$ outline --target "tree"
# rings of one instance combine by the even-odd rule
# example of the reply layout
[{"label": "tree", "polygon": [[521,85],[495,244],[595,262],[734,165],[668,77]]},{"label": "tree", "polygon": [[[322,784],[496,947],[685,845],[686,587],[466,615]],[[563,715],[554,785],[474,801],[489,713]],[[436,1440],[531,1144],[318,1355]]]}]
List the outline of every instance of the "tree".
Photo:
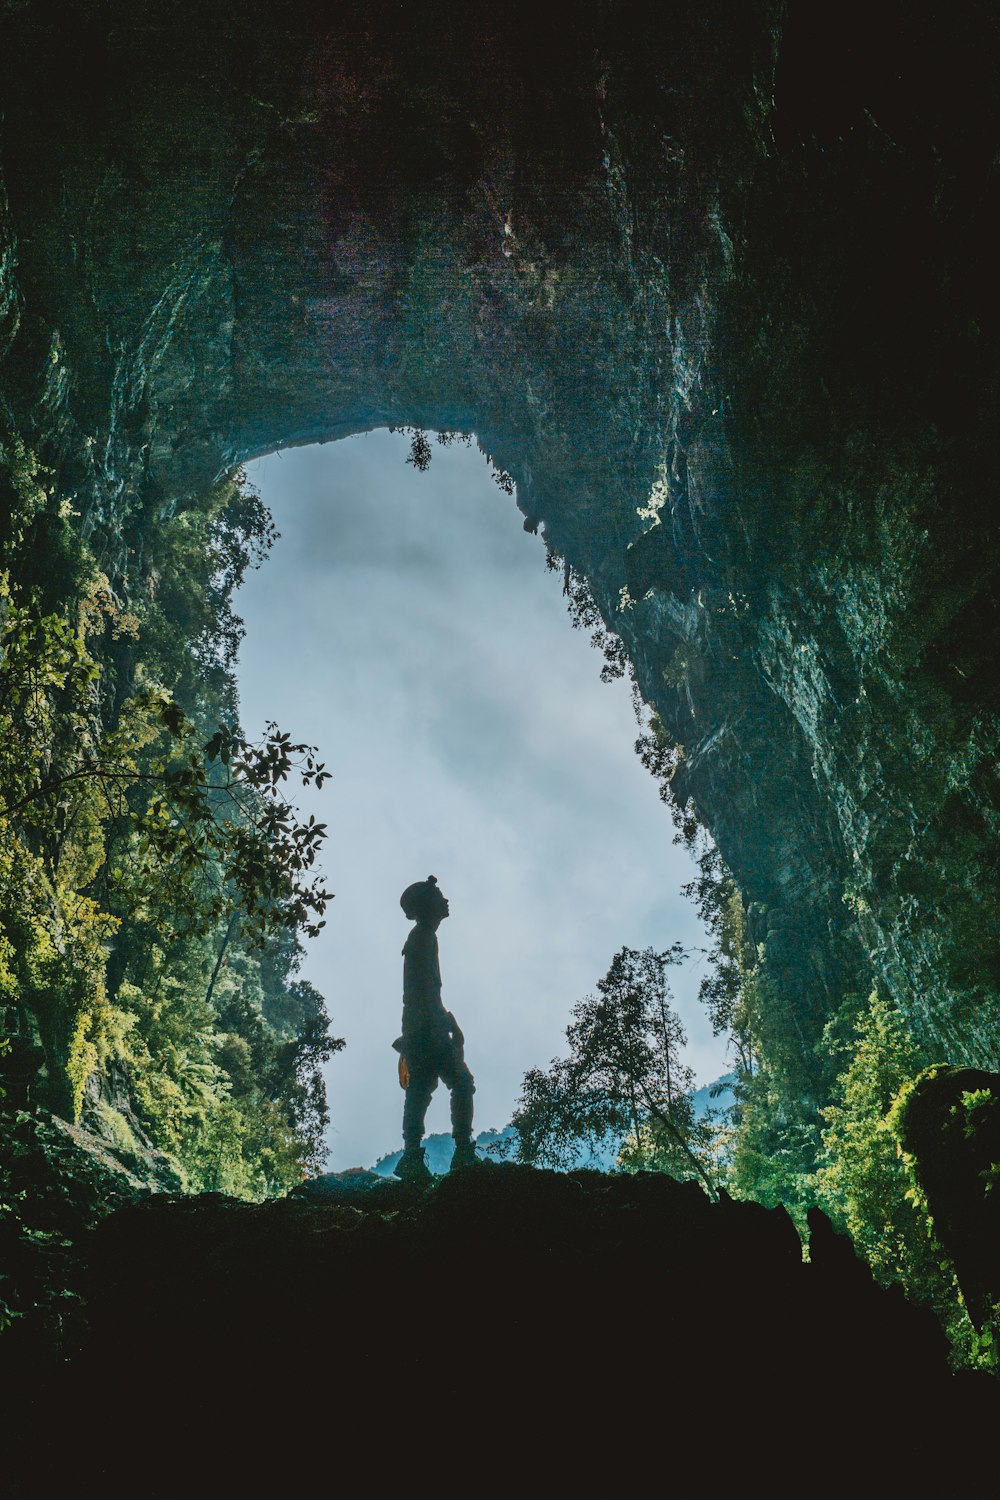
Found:
[{"label": "tree", "polygon": [[[392,433],[400,433],[411,438],[410,449],[406,462],[420,472],[425,472],[429,469],[433,455],[428,436],[424,429],[405,425],[400,427],[390,425],[388,430]],[[490,454],[481,449],[490,468],[493,480],[504,493],[512,496],[516,487],[513,476],[504,468],[496,463]],[[449,447],[457,442],[469,447],[472,440],[470,435],[451,430],[442,430],[435,433],[435,441],[439,446]]]},{"label": "tree", "polygon": [[729,1054],[740,1080],[751,1077],[756,1068],[756,1047],[753,1029],[754,993],[761,957],[750,940],[742,897],[716,846],[690,815],[687,836],[682,829],[679,839],[686,843],[698,866],[698,877],[682,886],[682,893],[693,901],[713,940],[707,972],[699,987],[699,998],[709,1011],[714,1035],[727,1038]]},{"label": "tree", "polygon": [[573,628],[589,634],[591,644],[605,659],[599,675],[605,683],[630,675],[632,685],[633,705],[639,717],[641,700],[624,642],[620,636],[606,626],[585,574],[578,572],[560,554],[550,547],[546,556],[546,569],[552,572],[563,572],[563,594],[567,601],[567,608]]},{"label": "tree", "polygon": [[[63,852],[66,830],[85,821],[108,826],[110,860],[103,861],[106,885],[128,873],[131,890],[158,910],[160,926],[169,921],[205,931],[239,906],[246,931],[261,937],[281,926],[300,927],[315,936],[331,896],[310,873],[327,829],[312,816],[300,821],[282,789],[290,774],[297,773],[303,784],[321,787],[329,775],[312,745],[294,742],[272,722],[256,743],[223,725],[202,745],[194,725],[166,692],[152,689],[137,693],[124,708],[114,729],[104,730],[88,711],[87,694],[100,674],[81,637],[56,614],[33,619],[29,610],[8,604],[0,630],[0,727],[9,729],[0,758],[0,823],[25,826],[56,868]],[[60,715],[70,729],[57,744],[55,724]]]},{"label": "tree", "polygon": [[[327,1108],[322,1067],[344,1044],[331,1035],[323,998],[295,975],[302,953],[297,936],[317,931],[328,895],[314,871],[325,825],[298,816],[285,793],[291,782],[320,786],[328,774],[313,750],[270,724],[255,742],[240,733],[234,666],[243,628],[232,602],[247,568],[261,563],[275,535],[269,513],[238,472],[170,517],[137,511],[114,589],[74,524],[75,511],[25,445],[0,434],[0,1015],[21,1038],[19,1066],[30,1101],[90,1126],[125,1149],[164,1151],[184,1184],[257,1198],[282,1191],[322,1164]],[[30,1079],[23,1061],[38,1058]]]},{"label": "tree", "polygon": [[567,1028],[570,1056],[553,1061],[547,1073],[535,1068],[525,1076],[519,1105],[512,1122],[518,1134],[520,1160],[557,1166],[573,1166],[582,1148],[599,1149],[611,1138],[627,1138],[620,1164],[633,1168],[652,1167],[681,1175],[698,1174],[714,1194],[714,1186],[697,1152],[698,1136],[690,1096],[694,1075],[681,1059],[686,1036],[673,1006],[665,971],[682,959],[684,951],[677,943],[665,951],[620,949],[594,995],[587,996],[574,1007],[572,1024]]},{"label": "tree", "polygon": [[952,1265],[936,1240],[926,1208],[899,1143],[896,1104],[929,1060],[912,1036],[902,1015],[888,999],[873,991],[859,1015],[854,1011],[850,1037],[839,1038],[837,1018],[827,1029],[827,1042],[848,1063],[837,1081],[833,1102],[821,1112],[825,1122],[817,1181],[821,1202],[837,1225],[845,1229],[882,1283],[901,1282],[909,1297],[934,1309],[963,1359],[976,1359],[976,1337],[965,1310]]}]

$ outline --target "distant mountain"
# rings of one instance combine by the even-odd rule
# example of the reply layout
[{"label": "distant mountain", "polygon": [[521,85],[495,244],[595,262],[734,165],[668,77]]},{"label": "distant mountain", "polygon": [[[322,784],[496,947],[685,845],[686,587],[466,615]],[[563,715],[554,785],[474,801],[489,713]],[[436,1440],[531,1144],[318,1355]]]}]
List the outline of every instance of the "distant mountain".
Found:
[{"label": "distant mountain", "polygon": [[[703,1117],[710,1110],[726,1112],[736,1103],[733,1088],[736,1074],[728,1074],[696,1091],[691,1096],[697,1118]],[[480,1133],[475,1141],[477,1155],[488,1160],[514,1159],[518,1138],[512,1126],[508,1124],[502,1131],[488,1130]],[[429,1170],[437,1176],[448,1172],[454,1151],[454,1141],[448,1133],[436,1133],[424,1138],[425,1158]],[[590,1168],[606,1172],[613,1168],[621,1145],[620,1140],[609,1140],[604,1147],[595,1151],[582,1150],[573,1165],[577,1168]],[[391,1177],[402,1155],[400,1149],[379,1158],[371,1170],[383,1177]]]},{"label": "distant mountain", "polygon": [[[486,1159],[501,1160],[506,1156],[513,1159],[517,1141],[516,1133],[509,1124],[503,1131],[490,1130],[482,1132],[475,1139],[476,1154]],[[425,1160],[430,1171],[436,1175],[443,1175],[448,1172],[454,1151],[454,1141],[451,1135],[446,1133],[436,1133],[424,1138]],[[403,1153],[400,1149],[379,1158],[371,1170],[382,1176],[391,1176]]]}]

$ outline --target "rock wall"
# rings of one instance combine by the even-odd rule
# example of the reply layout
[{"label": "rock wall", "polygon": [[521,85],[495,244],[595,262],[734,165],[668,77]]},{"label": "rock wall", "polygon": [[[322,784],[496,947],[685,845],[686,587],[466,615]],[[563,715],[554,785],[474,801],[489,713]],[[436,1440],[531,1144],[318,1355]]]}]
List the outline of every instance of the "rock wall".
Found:
[{"label": "rock wall", "polygon": [[995,24],[976,4],[845,7],[824,18],[809,4],[581,4],[571,32],[523,0],[472,7],[253,3],[31,3],[1,17],[0,349],[5,418],[49,463],[122,594],[141,584],[143,531],[232,466],[267,451],[390,424],[468,431],[517,483],[517,505],[588,584],[665,727],[677,796],[693,799],[740,883],[807,1060],[829,1010],[874,979],[898,998],[929,1046],[956,1063],[996,1063],[997,1009],[995,578],[996,343],[990,319],[988,225],[995,190]]}]

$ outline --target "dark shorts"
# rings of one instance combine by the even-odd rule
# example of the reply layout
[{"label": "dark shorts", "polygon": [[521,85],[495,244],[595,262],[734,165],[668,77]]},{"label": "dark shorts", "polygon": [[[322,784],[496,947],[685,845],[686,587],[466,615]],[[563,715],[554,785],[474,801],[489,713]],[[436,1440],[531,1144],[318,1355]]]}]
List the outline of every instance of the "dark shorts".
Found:
[{"label": "dark shorts", "polygon": [[404,1054],[410,1070],[410,1087],[418,1093],[425,1092],[430,1095],[441,1080],[450,1090],[471,1088],[473,1081],[472,1074],[464,1060],[463,1048],[449,1039],[444,1042],[408,1047],[404,1046]]}]

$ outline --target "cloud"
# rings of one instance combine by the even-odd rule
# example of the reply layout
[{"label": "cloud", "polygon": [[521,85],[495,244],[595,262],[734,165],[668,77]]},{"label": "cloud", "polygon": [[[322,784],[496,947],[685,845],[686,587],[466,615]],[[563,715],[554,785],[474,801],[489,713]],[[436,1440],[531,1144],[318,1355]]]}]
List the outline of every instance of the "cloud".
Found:
[{"label": "cloud", "polygon": [[[367,1163],[399,1143],[401,1099],[390,1045],[400,1022],[401,947],[408,928],[397,901],[405,884],[434,872],[453,905],[440,936],[446,1000],[466,1030],[468,1055],[477,1079],[477,1126],[501,1125],[510,1117],[525,1069],[561,1053],[571,1006],[601,978],[618,947],[706,941],[679,885],[692,874],[652,781],[634,756],[635,725],[625,685],[599,682],[600,658],[569,622],[557,577],[544,571],[544,547],[523,532],[515,505],[495,487],[481,454],[465,448],[436,449],[430,470],[422,475],[406,465],[407,440],[382,431],[319,448],[289,450],[250,467],[282,535],[268,563],[245,584],[239,607],[248,625],[240,674],[242,714],[248,731],[270,718],[319,745],[334,779],[305,806],[331,825],[324,867],[335,896],[328,927],[310,950],[304,972],[328,998],[335,1030],[349,1045],[330,1065],[333,1169]],[[698,975],[678,976],[677,997],[692,1037],[691,1060],[702,1081],[724,1072],[723,1053],[695,999]],[[440,1088],[428,1118],[429,1129],[447,1129],[447,1090]]]}]

